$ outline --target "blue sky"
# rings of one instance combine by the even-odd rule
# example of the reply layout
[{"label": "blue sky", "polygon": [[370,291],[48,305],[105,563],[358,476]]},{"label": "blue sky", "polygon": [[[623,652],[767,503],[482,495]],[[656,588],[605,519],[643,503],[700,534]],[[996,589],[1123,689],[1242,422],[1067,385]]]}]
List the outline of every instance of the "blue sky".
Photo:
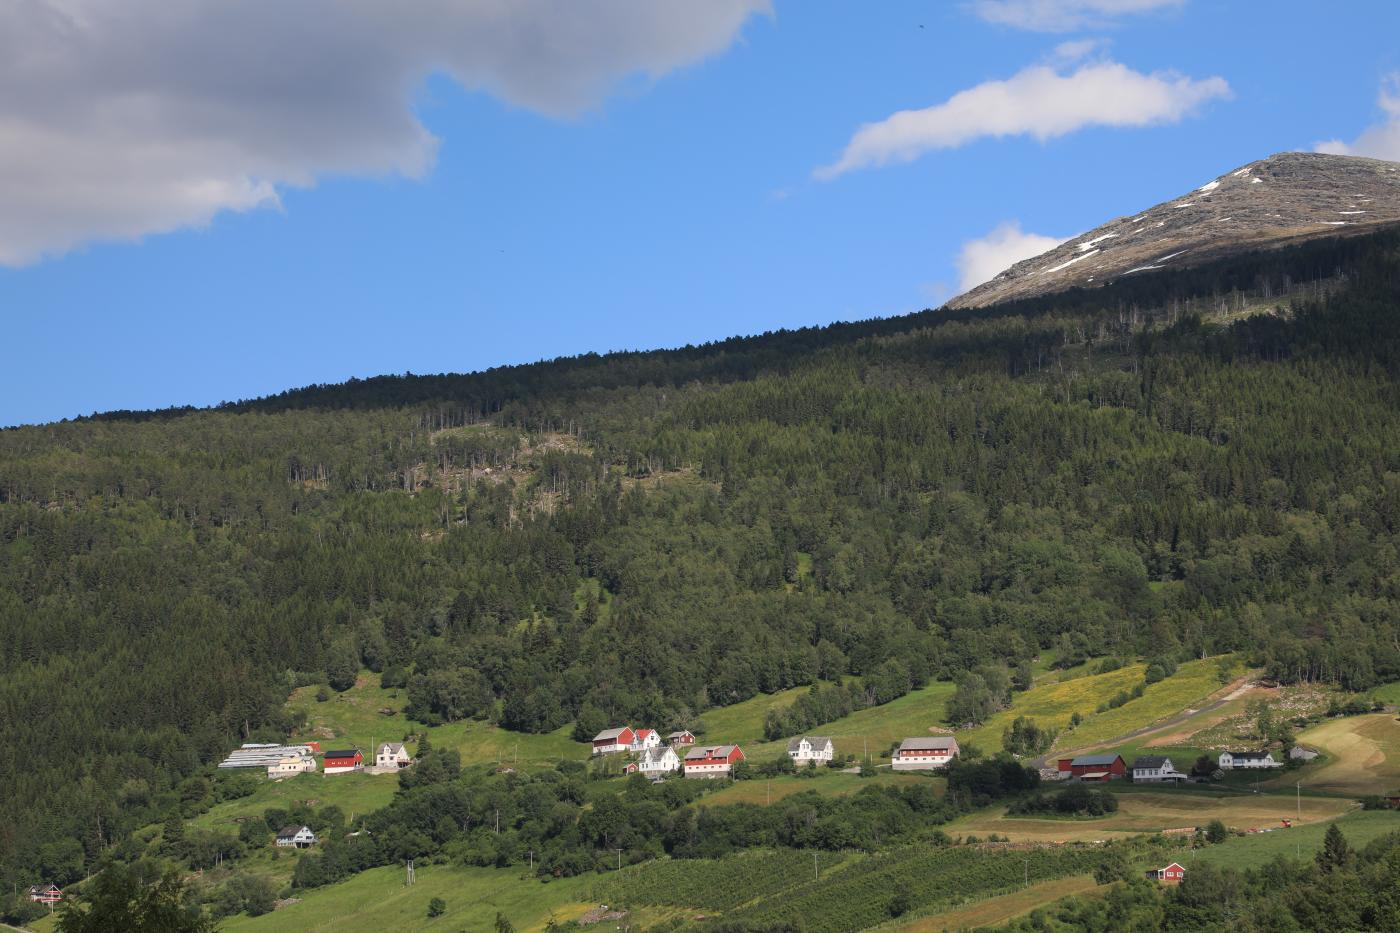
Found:
[{"label": "blue sky", "polygon": [[[489,41],[408,39],[371,68],[383,23],[327,50],[313,27],[269,18],[229,62],[161,51],[185,46],[178,29],[225,36],[241,27],[188,21],[156,39],[126,23],[84,22],[92,44],[117,47],[104,74],[89,51],[56,81],[36,68],[0,74],[0,85],[33,105],[0,107],[0,218],[0,321],[8,348],[0,375],[0,424],[35,423],[103,410],[209,404],[374,373],[463,371],[590,351],[671,346],[781,328],[896,314],[938,305],[966,284],[959,253],[1006,222],[1034,235],[1063,238],[1186,191],[1236,166],[1278,151],[1318,146],[1400,159],[1400,6],[1392,2],[1221,2],[1154,0],[1023,0],[953,3],[734,1],[710,22],[656,20],[634,30],[621,0],[585,28],[570,25],[566,66],[549,63],[551,19],[512,25],[512,36],[545,30],[517,49]],[[141,133],[116,134],[90,104],[125,79],[166,103],[134,115]],[[312,62],[355,55],[325,66],[325,86],[266,64],[265,36],[286,27],[276,53]],[[858,130],[909,109],[915,137],[851,147]],[[985,112],[1029,86],[1042,97],[993,119]],[[1107,103],[1125,74],[1144,83],[1140,97]],[[1027,72],[1026,78],[943,108],[955,95]],[[425,34],[477,29],[477,21],[434,23],[429,9]],[[260,67],[271,73],[252,87],[219,77]],[[856,151],[835,177],[815,175]]]}]

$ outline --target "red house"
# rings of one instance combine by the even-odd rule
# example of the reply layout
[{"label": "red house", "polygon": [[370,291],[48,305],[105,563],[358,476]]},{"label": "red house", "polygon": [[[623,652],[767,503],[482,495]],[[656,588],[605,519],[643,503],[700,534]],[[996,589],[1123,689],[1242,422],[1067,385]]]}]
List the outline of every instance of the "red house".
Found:
[{"label": "red house", "polygon": [[344,773],[361,770],[363,766],[363,754],[357,749],[326,751],[324,758],[324,774],[331,774]]},{"label": "red house", "polygon": [[683,760],[684,776],[688,778],[717,778],[730,776],[733,766],[747,757],[737,745],[723,745],[691,748]]},{"label": "red house", "polygon": [[1160,869],[1148,870],[1144,876],[1149,880],[1156,880],[1165,884],[1179,884],[1184,880],[1185,868],[1174,862],[1169,865]]},{"label": "red house", "polygon": [[1058,768],[1061,778],[1074,778],[1090,782],[1106,781],[1125,777],[1127,773],[1126,763],[1120,755],[1112,754],[1079,756],[1071,759],[1059,759]]},{"label": "red house", "polygon": [[628,751],[636,740],[636,732],[629,726],[606,730],[596,735],[592,741],[593,755],[609,754]]}]

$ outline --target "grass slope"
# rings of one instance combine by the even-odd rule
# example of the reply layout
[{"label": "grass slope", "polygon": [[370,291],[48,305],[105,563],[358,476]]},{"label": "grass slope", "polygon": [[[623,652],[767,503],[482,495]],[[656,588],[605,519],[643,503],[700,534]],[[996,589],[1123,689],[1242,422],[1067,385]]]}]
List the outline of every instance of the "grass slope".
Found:
[{"label": "grass slope", "polygon": [[704,805],[711,806],[739,803],[763,804],[778,801],[798,793],[812,791],[824,796],[843,796],[855,793],[868,786],[903,786],[917,783],[934,782],[940,791],[947,785],[944,780],[924,773],[883,771],[872,777],[863,778],[858,775],[821,769],[816,776],[811,778],[785,775],[770,779],[762,778],[734,782],[704,798]]},{"label": "grass slope", "polygon": [[1315,746],[1327,754],[1326,761],[1310,764],[1296,772],[1276,778],[1274,783],[1291,785],[1296,780],[1312,791],[1358,796],[1400,793],[1400,723],[1392,713],[1378,713],[1331,720],[1306,730],[1297,737],[1300,744]]},{"label": "grass slope", "polygon": [[[1221,844],[1197,850],[1181,862],[1189,869],[1192,860],[1243,869],[1260,867],[1280,856],[1310,858],[1321,848],[1324,835],[1332,820],[1271,832],[1231,838]],[[1386,834],[1400,831],[1400,815],[1393,811],[1357,811],[1343,815],[1335,821],[1353,847],[1359,847]]]},{"label": "grass slope", "polygon": [[1060,899],[1095,890],[1098,886],[1091,875],[1076,875],[1033,884],[1021,891],[989,898],[976,904],[920,918],[893,928],[906,933],[937,933],[941,931],[975,929],[1000,925]]},{"label": "grass slope", "polygon": [[[534,879],[522,879],[516,870],[425,866],[417,870],[417,883],[411,887],[404,886],[404,868],[386,867],[360,873],[338,884],[305,893],[301,901],[258,918],[236,917],[222,922],[222,933],[253,933],[292,930],[302,933],[378,933],[382,931],[448,931],[492,929],[498,910],[520,931],[541,930],[553,915],[560,921],[577,918],[593,904],[588,892],[595,879],[587,876],[544,884]],[[443,916],[432,920],[426,916],[429,900],[440,896],[448,905]]]}]

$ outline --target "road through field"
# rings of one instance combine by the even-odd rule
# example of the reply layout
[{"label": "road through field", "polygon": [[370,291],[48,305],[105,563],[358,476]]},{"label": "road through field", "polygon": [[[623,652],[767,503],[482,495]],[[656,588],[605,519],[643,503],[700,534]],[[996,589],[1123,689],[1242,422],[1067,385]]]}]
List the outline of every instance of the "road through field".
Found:
[{"label": "road through field", "polygon": [[1236,679],[1213,694],[1207,703],[1198,708],[1186,709],[1177,714],[1104,741],[1096,742],[1080,748],[1068,748],[1049,753],[1029,762],[1033,767],[1046,768],[1049,761],[1122,745],[1134,740],[1175,728],[1195,717],[1207,715],[1218,710],[1255,686],[1255,682],[1247,675]]}]

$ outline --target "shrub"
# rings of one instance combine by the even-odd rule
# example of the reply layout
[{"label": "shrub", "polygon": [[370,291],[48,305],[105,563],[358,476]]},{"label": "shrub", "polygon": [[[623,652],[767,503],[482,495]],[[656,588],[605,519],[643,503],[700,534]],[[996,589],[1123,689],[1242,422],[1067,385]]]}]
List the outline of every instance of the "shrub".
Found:
[{"label": "shrub", "polygon": [[427,917],[434,918],[442,916],[446,910],[446,903],[441,897],[434,897],[429,901],[427,909]]}]

